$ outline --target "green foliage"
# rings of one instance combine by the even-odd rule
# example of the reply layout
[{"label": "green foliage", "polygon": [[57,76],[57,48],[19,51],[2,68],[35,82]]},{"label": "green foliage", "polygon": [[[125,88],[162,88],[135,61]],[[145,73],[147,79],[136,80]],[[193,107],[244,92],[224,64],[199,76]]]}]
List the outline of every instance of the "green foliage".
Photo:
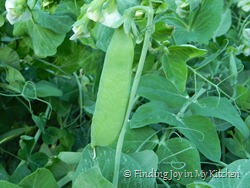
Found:
[{"label": "green foliage", "polygon": [[[219,187],[249,187],[250,133],[250,27],[249,6],[246,1],[198,0],[187,1],[181,0],[52,0],[6,0],[0,2],[0,186],[6,188],[53,187],[72,188],[85,187],[160,187],[214,188]],[[97,108],[102,119],[98,121],[93,132],[94,114]],[[112,62],[105,76],[101,76],[105,71],[105,58]],[[98,144],[94,147],[89,146],[97,134]],[[115,44],[111,42],[118,32],[125,34],[117,38]],[[119,123],[114,122],[119,116]],[[117,63],[122,61],[122,66]]]}]

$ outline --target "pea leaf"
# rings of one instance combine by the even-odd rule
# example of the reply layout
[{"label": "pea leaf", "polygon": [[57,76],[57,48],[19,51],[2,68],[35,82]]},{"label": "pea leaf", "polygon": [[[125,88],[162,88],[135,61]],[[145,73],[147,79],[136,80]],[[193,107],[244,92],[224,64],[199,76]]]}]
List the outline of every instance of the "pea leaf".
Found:
[{"label": "pea leaf", "polygon": [[47,187],[53,188],[57,188],[57,184],[55,179],[50,171],[44,168],[43,168],[36,170],[36,171],[23,179],[18,185],[22,187],[29,188],[49,188]]},{"label": "pea leaf", "polygon": [[177,126],[179,131],[186,136],[189,140],[193,142],[202,154],[212,161],[219,162],[220,160],[221,154],[220,141],[216,131],[216,129],[212,122],[207,118],[205,117],[192,115],[192,116],[183,117]]},{"label": "pea leaf", "polygon": [[246,125],[242,119],[241,119],[240,115],[236,109],[230,102],[229,100],[225,98],[211,97],[206,97],[201,99],[196,103],[191,104],[190,108],[193,113],[193,114],[211,117],[215,117],[224,120],[228,122],[234,126],[246,139],[249,135],[249,131]]},{"label": "pea leaf", "polygon": [[188,71],[186,63],[189,59],[195,58],[201,56],[203,56],[206,52],[206,50],[199,49],[194,46],[190,45],[182,45],[180,46],[170,46],[168,49],[168,53],[163,56],[162,62],[164,71],[167,77],[175,86],[179,91],[184,92],[186,87],[186,83],[188,74]]},{"label": "pea leaf", "polygon": [[132,129],[128,128],[125,135],[123,146],[123,152],[126,153],[132,153],[138,151],[149,150],[149,149],[153,150],[155,148],[159,141],[157,136],[152,128],[147,127],[143,127],[143,128],[136,129]]},{"label": "pea leaf", "polygon": [[114,185],[102,176],[100,169],[98,166],[95,166],[84,172],[79,175],[76,179],[73,185],[73,188],[91,187],[100,188],[114,188]]},{"label": "pea leaf", "polygon": [[6,171],[2,165],[1,163],[0,165],[0,180],[8,180],[9,179],[9,175]]},{"label": "pea leaf", "polygon": [[29,21],[23,22],[19,22],[15,24],[13,34],[16,36],[29,36],[26,39],[27,44],[32,48],[33,48],[35,55],[43,57],[50,56],[55,54],[57,50],[57,47],[63,42],[65,35],[66,34],[60,34],[56,33],[51,30],[44,28],[30,20]]},{"label": "pea leaf", "polygon": [[21,187],[9,182],[4,180],[0,180],[0,187],[3,188],[21,188]]},{"label": "pea leaf", "polygon": [[[170,110],[164,103],[158,102],[150,102],[139,107],[133,116],[131,120],[131,128],[135,128],[142,127],[148,125],[162,122],[177,127],[179,131],[187,137],[191,141],[192,141],[201,152],[203,154],[209,159],[213,161],[219,161],[221,153],[220,150],[220,144],[216,129],[212,122],[207,118],[199,116],[188,116],[183,118],[179,118],[173,113]],[[211,137],[213,139],[211,142]]]},{"label": "pea leaf", "polygon": [[245,87],[241,85],[237,85],[236,88],[236,101],[237,105],[238,105],[245,109],[250,109],[250,89],[249,87]]},{"label": "pea leaf", "polygon": [[58,156],[59,159],[66,164],[72,165],[77,164],[78,164],[81,158],[81,153],[79,152],[60,152]]},{"label": "pea leaf", "polygon": [[12,175],[9,177],[8,181],[13,183],[18,184],[22,179],[31,174],[31,172],[25,164],[22,165],[16,168]]},{"label": "pea leaf", "polygon": [[[179,183],[186,185],[192,182],[196,179],[200,179],[199,176],[195,176],[193,175],[201,171],[200,162],[200,158],[199,153],[194,144],[191,142],[183,138],[173,138],[159,144],[159,147],[156,152],[159,158],[159,171],[167,173],[163,178],[163,180],[172,180]],[[183,176],[185,172],[188,172],[194,174],[188,178]],[[177,176],[173,177],[173,172],[180,174]]]},{"label": "pea leaf", "polygon": [[248,184],[249,186],[250,172],[250,160],[248,159],[239,159],[241,160],[237,160],[227,166],[220,171],[221,175],[222,173],[222,178],[217,178],[220,177],[219,174],[213,173],[214,177],[210,180],[209,184],[213,185],[213,186],[222,188],[235,187],[247,187]]},{"label": "pea leaf", "polygon": [[96,23],[96,27],[92,30],[92,33],[94,33],[96,42],[96,46],[97,48],[102,50],[102,51],[106,52],[110,41],[113,35],[114,31],[113,29],[102,24],[98,23],[97,25]]},{"label": "pea leaf", "polygon": [[1,46],[0,51],[0,62],[3,66],[3,64],[6,65],[10,66],[17,69],[20,69],[20,63],[18,54],[16,53],[17,52],[8,47],[7,47],[2,48]]},{"label": "pea leaf", "polygon": [[248,139],[244,141],[240,141],[235,138],[234,139],[230,138],[225,138],[225,140],[224,141],[227,148],[230,152],[236,156],[240,157],[241,158],[248,158],[249,155],[250,157],[250,140]]},{"label": "pea leaf", "polygon": [[168,25],[173,25],[177,28],[174,34],[174,38],[177,44],[180,44],[192,42],[196,42],[202,44],[202,43],[207,44],[209,39],[212,37],[215,31],[219,25],[221,20],[221,17],[223,9],[223,1],[221,0],[204,0],[200,3],[199,7],[189,13],[190,15],[184,19],[182,19],[175,13],[169,14],[171,15],[166,15],[166,19],[168,20]]},{"label": "pea leaf", "polygon": [[156,170],[158,167],[158,156],[151,150],[145,150],[141,152],[137,152],[130,154],[131,157],[138,162],[143,169],[147,172],[153,171],[151,170],[154,169]]},{"label": "pea leaf", "polygon": [[120,13],[123,14],[125,10],[129,8],[140,4],[140,1],[138,0],[127,0],[125,1],[121,0],[117,0],[117,6]]},{"label": "pea leaf", "polygon": [[[96,147],[96,157],[97,158],[93,159],[93,149],[88,145],[83,149],[81,160],[76,170],[73,180],[73,185],[79,175],[96,166],[100,168],[101,173],[108,181],[112,182],[113,178],[113,173],[115,162],[115,155],[116,151],[115,150],[108,147]],[[135,173],[138,171],[145,172],[145,171],[137,161],[136,161],[131,157],[125,154],[122,154],[121,159],[120,168],[119,183],[119,187],[152,187],[155,181],[154,179],[150,178],[141,177],[141,178],[136,177]],[[131,173],[129,178],[124,177],[124,172],[129,172]]]},{"label": "pea leaf", "polygon": [[188,188],[215,188],[215,187],[205,182],[194,182],[189,184],[185,187]]},{"label": "pea leaf", "polygon": [[148,125],[162,122],[167,123],[171,125],[173,125],[177,124],[177,120],[175,114],[171,112],[169,108],[163,103],[161,102],[154,101],[143,105],[138,108],[132,117],[130,127],[133,128],[139,128]]},{"label": "pea leaf", "polygon": [[155,74],[149,74],[141,77],[141,78],[138,89],[137,94],[152,101],[160,101],[165,103],[170,107],[178,107],[183,105],[187,99],[188,97],[187,93],[184,91],[182,92],[177,90],[173,83],[163,77],[160,76]]},{"label": "pea leaf", "polygon": [[4,15],[0,15],[0,26],[1,28],[4,24],[5,20],[3,16]]},{"label": "pea leaf", "polygon": [[232,21],[231,11],[232,10],[228,9],[222,14],[220,24],[217,28],[214,33],[213,38],[224,35],[230,28]]},{"label": "pea leaf", "polygon": [[55,86],[55,85],[50,82],[43,80],[35,84],[36,88],[36,92],[38,97],[42,97],[55,96],[62,96],[62,91]]},{"label": "pea leaf", "polygon": [[56,33],[60,34],[64,34],[70,31],[72,24],[73,26],[73,21],[68,15],[58,14],[50,14],[39,9],[33,9],[32,11],[32,15],[36,23],[42,27],[50,30]]}]

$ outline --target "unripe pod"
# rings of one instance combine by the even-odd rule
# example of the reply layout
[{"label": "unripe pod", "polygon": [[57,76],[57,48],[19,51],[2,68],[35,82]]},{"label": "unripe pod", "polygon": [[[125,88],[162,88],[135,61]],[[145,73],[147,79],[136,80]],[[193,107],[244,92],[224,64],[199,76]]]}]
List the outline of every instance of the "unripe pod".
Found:
[{"label": "unripe pod", "polygon": [[98,90],[96,104],[91,127],[91,146],[108,146],[112,144],[117,139],[119,135],[124,121],[125,115],[127,108],[130,91],[132,72],[132,67],[134,55],[134,46],[132,38],[130,35],[126,34],[122,28],[118,28],[115,32],[111,40],[106,53],[105,59]]}]

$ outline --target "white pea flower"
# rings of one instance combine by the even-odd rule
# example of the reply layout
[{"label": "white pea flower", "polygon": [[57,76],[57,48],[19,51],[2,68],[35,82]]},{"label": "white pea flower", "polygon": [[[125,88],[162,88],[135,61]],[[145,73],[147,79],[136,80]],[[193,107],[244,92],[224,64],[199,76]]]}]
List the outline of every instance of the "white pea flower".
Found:
[{"label": "white pea flower", "polygon": [[20,21],[26,21],[30,19],[31,17],[31,13],[28,8],[27,1],[28,0],[6,0],[5,5],[5,6],[7,13],[6,17],[7,19],[12,25]]},{"label": "white pea flower", "polygon": [[244,12],[249,12],[250,10],[250,0],[239,0],[238,5],[237,6],[241,8]]},{"label": "white pea flower", "polygon": [[250,46],[248,47],[246,46],[243,50],[243,54],[246,56],[250,56]]},{"label": "white pea flower", "polygon": [[243,31],[243,37],[248,40],[250,40],[250,28],[245,28]]},{"label": "white pea flower", "polygon": [[190,4],[189,0],[175,0],[175,3],[177,7],[176,9],[176,13],[182,18],[186,17],[187,16],[189,12],[189,8]]},{"label": "white pea flower", "polygon": [[72,29],[74,33],[75,34],[70,37],[70,40],[74,40],[82,37],[89,37],[90,35],[90,33],[88,27],[90,20],[85,16],[87,15],[81,15],[78,19],[74,24]]},{"label": "white pea flower", "polygon": [[86,13],[87,17],[92,20],[96,22],[99,22],[109,27],[112,27],[113,24],[121,18],[121,16],[117,8],[115,0],[95,0],[90,3]]}]

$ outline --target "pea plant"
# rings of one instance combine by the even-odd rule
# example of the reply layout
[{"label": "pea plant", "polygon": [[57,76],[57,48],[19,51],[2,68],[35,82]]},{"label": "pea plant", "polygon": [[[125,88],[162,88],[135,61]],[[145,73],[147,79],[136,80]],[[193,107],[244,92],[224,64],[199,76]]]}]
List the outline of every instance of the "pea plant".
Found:
[{"label": "pea plant", "polygon": [[156,188],[167,187],[208,188],[249,187],[250,175],[250,0],[88,0],[0,0],[0,162],[0,187],[13,188],[49,188],[63,187],[128,188],[137,187]]}]

